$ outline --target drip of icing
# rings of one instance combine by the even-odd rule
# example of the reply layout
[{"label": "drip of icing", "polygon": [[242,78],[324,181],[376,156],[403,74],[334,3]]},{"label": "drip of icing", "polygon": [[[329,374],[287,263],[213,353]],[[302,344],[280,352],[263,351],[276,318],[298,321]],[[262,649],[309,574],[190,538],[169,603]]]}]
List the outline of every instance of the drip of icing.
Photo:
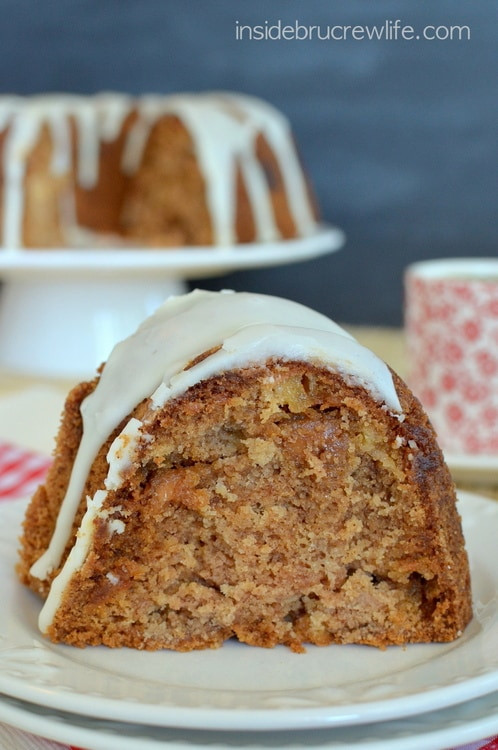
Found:
[{"label": "drip of icing", "polygon": [[89,190],[95,187],[98,181],[100,144],[98,124],[98,110],[89,101],[83,103],[76,113],[71,114],[75,119],[77,131],[77,146],[78,150],[77,163],[77,180],[79,185],[83,188]]},{"label": "drip of icing", "polygon": [[240,167],[244,178],[244,182],[252,208],[256,230],[256,237],[261,241],[267,242],[278,240],[280,235],[276,226],[269,194],[267,181],[259,161],[253,158],[241,158]]},{"label": "drip of icing", "polygon": [[113,141],[118,138],[123,126],[124,122],[134,107],[134,103],[130,97],[124,94],[108,93],[101,93],[95,96],[95,102],[98,109],[99,117],[99,130],[101,139],[106,142]]},{"label": "drip of icing", "polygon": [[131,418],[125,427],[112,443],[107,458],[109,467],[109,471],[105,481],[105,486],[107,490],[118,489],[121,483],[123,474],[131,465],[130,450],[130,446],[135,445],[138,441],[142,424],[139,419]]},{"label": "drip of icing", "polygon": [[[74,464],[68,489],[59,513],[54,534],[46,551],[32,567],[31,574],[44,580],[59,564],[69,536],[89,470],[100,447],[125,417],[144,399],[150,397],[156,408],[202,379],[229,369],[263,361],[272,356],[313,360],[338,371],[353,382],[360,383],[393,411],[400,412],[401,408],[388,367],[328,318],[297,303],[269,296],[244,293],[214,293],[197,290],[187,295],[169,299],[128,338],[114,348],[104,368],[96,389],[82,403],[83,435]],[[140,437],[141,424],[129,423],[126,443],[131,450]],[[190,369],[184,370],[199,354],[218,347],[222,348]],[[109,486],[116,487],[118,470],[110,452]],[[128,459],[121,457],[124,466]]]},{"label": "drip of icing", "polygon": [[25,178],[27,153],[35,144],[40,132],[40,123],[37,119],[25,118],[14,118],[5,141],[3,158],[4,166],[4,179],[3,244],[9,248],[15,248],[20,246],[21,240],[24,205],[23,187]]},{"label": "drip of icing", "polygon": [[69,121],[67,117],[60,117],[55,111],[49,111],[47,118],[47,123],[50,129],[53,146],[51,169],[54,174],[59,175],[67,173],[70,169],[71,165],[71,137]]}]

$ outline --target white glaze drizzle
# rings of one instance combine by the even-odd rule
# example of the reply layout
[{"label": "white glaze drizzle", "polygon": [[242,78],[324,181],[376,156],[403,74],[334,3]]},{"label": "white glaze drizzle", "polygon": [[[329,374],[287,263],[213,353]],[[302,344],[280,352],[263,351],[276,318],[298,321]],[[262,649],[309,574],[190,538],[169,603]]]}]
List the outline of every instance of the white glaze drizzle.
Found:
[{"label": "white glaze drizzle", "polygon": [[293,141],[289,124],[284,116],[268,104],[252,97],[222,92],[196,95],[146,96],[135,100],[125,95],[110,93],[89,97],[66,95],[48,95],[29,98],[13,97],[0,97],[0,130],[9,127],[4,147],[4,221],[3,244],[10,249],[21,248],[24,207],[24,183],[27,161],[44,125],[50,126],[53,146],[52,166],[55,174],[68,173],[72,162],[70,122],[74,122],[77,133],[76,181],[82,188],[91,189],[98,183],[101,142],[117,138],[128,115],[136,111],[136,121],[127,134],[123,150],[122,169],[132,175],[139,167],[150,131],[158,120],[167,114],[179,117],[190,134],[204,180],[207,202],[213,227],[214,244],[225,246],[235,242],[236,180],[237,168],[241,170],[254,217],[257,241],[271,241],[279,238],[272,207],[269,186],[263,169],[255,154],[258,134],[262,133],[275,154],[298,234],[303,236],[311,233],[316,227],[305,181]]},{"label": "white glaze drizzle", "polygon": [[5,141],[3,158],[4,166],[4,195],[3,218],[3,244],[10,249],[14,249],[20,246],[21,242],[23,216],[24,212],[24,182],[26,166],[27,153],[35,144],[39,134],[40,123],[36,120],[20,118],[15,120],[16,125],[12,124]]},{"label": "white glaze drizzle", "polygon": [[[198,382],[225,371],[264,362],[273,357],[288,360],[303,360],[317,363],[341,374],[346,380],[364,387],[394,412],[402,411],[388,367],[328,318],[297,303],[263,295],[230,292],[216,293],[196,290],[190,294],[170,299],[139,327],[136,333],[116,346],[108,359],[96,389],[82,404],[83,435],[73,468],[67,493],[60,509],[54,534],[46,551],[31,568],[32,575],[43,580],[58,566],[67,543],[89,470],[101,445],[129,413],[145,398],[150,397],[153,409],[157,409]],[[89,522],[97,517],[108,490],[119,488],[123,473],[132,462],[137,445],[148,438],[146,426],[132,417],[108,451],[109,470],[104,487],[89,504],[82,526],[86,531],[77,537],[74,554],[69,557],[51,590],[43,611],[43,631],[51,621],[60,601],[60,575],[68,582],[68,569],[77,570],[88,549]],[[199,355],[216,347],[222,347],[192,367],[184,368]]]},{"label": "white glaze drizzle", "polygon": [[98,490],[92,498],[87,497],[87,508],[77,533],[77,538],[60,573],[52,582],[49,594],[39,615],[38,624],[41,631],[45,632],[51,623],[66,589],[74,572],[82,566],[90,549],[93,538],[94,522],[98,517],[107,494],[105,490]]},{"label": "white glaze drizzle", "polygon": [[106,142],[114,141],[119,136],[125,120],[134,109],[134,102],[130,96],[124,94],[108,93],[103,92],[94,96],[94,103],[97,108],[99,117],[99,130],[100,138]]},{"label": "white glaze drizzle", "polygon": [[298,234],[305,236],[312,232],[316,224],[309,198],[307,185],[295,146],[289,122],[280,112],[263,100],[241,94],[221,93],[221,97],[233,103],[242,110],[251,122],[256,133],[262,132],[276,158],[284,184],[290,211],[297,225]]},{"label": "white glaze drizzle", "polygon": [[77,168],[77,173],[76,178],[79,185],[84,189],[89,190],[95,187],[98,181],[99,167],[100,139],[98,109],[88,101],[84,100],[78,110],[78,114],[75,118],[77,133],[77,142],[78,153],[76,162]]}]

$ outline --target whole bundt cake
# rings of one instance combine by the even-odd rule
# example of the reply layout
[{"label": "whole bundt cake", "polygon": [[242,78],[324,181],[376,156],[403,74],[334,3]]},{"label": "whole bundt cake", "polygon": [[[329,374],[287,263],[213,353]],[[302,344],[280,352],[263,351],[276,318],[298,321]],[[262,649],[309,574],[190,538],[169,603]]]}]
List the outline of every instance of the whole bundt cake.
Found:
[{"label": "whole bundt cake", "polygon": [[268,103],[247,95],[217,92],[134,98],[115,93],[92,96],[50,95],[24,98],[8,96],[0,97],[0,222],[4,248],[109,245],[151,246],[218,245],[225,246],[240,242],[262,242],[310,235],[316,228],[316,206],[297,154],[288,120]]},{"label": "whole bundt cake", "polygon": [[80,646],[100,644],[138,648],[186,650],[217,647],[233,635],[246,644],[268,647],[282,643],[299,652],[304,644],[357,643],[377,646],[457,639],[472,616],[469,571],[453,485],[431,426],[417,399],[385,364],[327,318],[294,302],[257,294],[196,292],[169,300],[128,339],[117,345],[95,380],[76,386],[67,399],[50,473],[27,508],[18,570],[21,580],[45,599],[39,628],[52,640]]}]

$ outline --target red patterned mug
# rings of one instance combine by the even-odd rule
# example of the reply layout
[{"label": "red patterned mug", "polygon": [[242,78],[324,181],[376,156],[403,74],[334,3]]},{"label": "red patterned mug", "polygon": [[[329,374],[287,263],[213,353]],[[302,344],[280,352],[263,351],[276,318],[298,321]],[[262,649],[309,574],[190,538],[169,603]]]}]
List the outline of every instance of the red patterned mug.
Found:
[{"label": "red patterned mug", "polygon": [[498,259],[449,259],[416,263],[408,268],[405,277],[405,327],[409,365],[408,382],[425,407],[437,432],[441,446],[448,455],[485,455],[498,457]]}]

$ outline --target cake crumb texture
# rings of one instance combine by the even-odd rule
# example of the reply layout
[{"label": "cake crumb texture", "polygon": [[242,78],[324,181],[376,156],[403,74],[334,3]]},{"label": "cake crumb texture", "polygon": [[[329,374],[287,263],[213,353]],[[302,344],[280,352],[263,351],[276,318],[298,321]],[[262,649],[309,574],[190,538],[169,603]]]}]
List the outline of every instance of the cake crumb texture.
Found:
[{"label": "cake crumb texture", "polygon": [[[77,645],[186,650],[218,647],[231,636],[252,646],[271,647],[282,643],[299,653],[308,644],[356,643],[377,646],[456,639],[471,618],[470,578],[453,484],[431,427],[420,405],[401,380],[392,374],[406,419],[401,423],[359,386],[348,385],[340,376],[310,363],[274,361],[223,374],[195,384],[183,395],[154,411],[146,399],[131,414],[147,423],[148,439],[141,442],[134,465],[119,489],[108,492],[88,556],[67,587],[48,634],[53,641]],[[96,381],[78,386],[68,398],[47,483],[33,496],[25,520],[18,571],[21,580],[44,598],[57,571],[46,582],[33,578],[28,572],[50,541],[81,435],[80,401],[96,387]],[[125,420],[103,445],[91,469],[62,565],[72,546],[89,495],[102,488],[107,471],[106,453]]]}]

